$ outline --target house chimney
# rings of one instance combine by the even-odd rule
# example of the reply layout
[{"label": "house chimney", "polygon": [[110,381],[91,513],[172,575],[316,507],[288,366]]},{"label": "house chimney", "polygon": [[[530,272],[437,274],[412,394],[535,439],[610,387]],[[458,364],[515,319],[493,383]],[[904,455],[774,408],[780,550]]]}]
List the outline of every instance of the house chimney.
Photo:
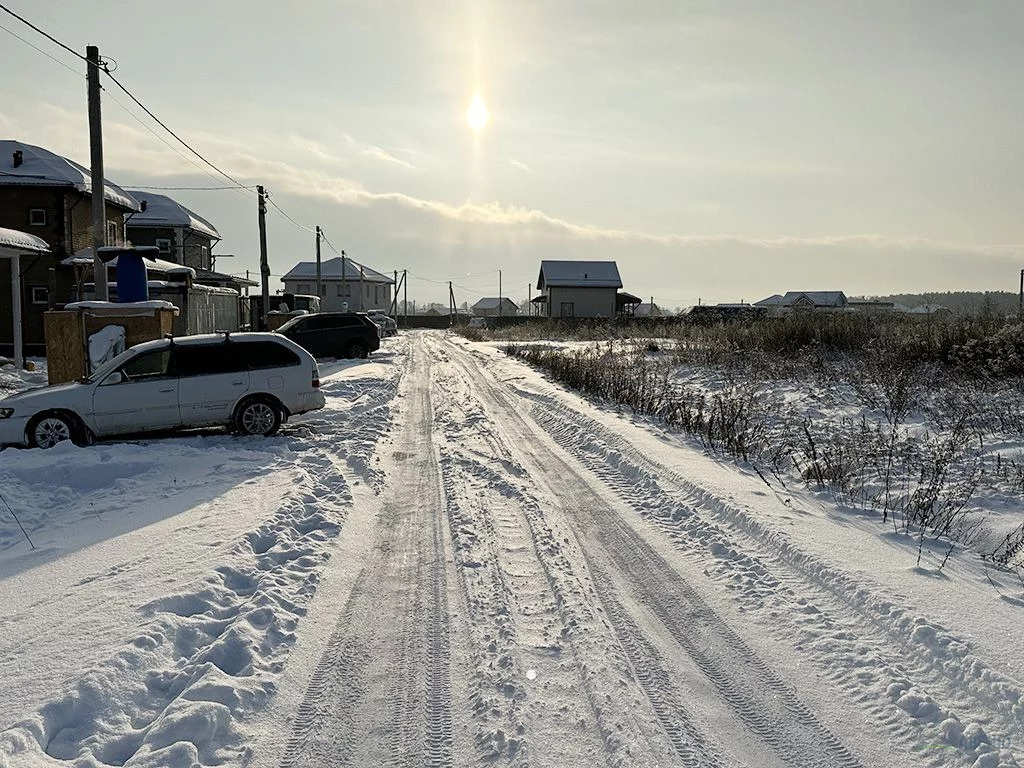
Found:
[{"label": "house chimney", "polygon": [[15,150],[13,153],[13,167],[16,168],[20,167],[23,163],[23,150]]}]

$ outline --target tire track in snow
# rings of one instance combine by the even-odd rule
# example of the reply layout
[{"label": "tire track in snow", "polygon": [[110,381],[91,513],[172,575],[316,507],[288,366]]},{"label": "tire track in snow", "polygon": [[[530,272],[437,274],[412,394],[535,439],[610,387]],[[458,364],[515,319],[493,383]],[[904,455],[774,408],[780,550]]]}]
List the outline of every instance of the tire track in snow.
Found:
[{"label": "tire track in snow", "polygon": [[[463,449],[458,453],[471,454],[460,463],[513,501],[523,517],[538,563],[542,566],[561,617],[561,640],[575,666],[579,687],[585,694],[598,725],[611,765],[671,765],[673,750],[683,766],[722,766],[735,764],[732,758],[726,760],[713,735],[701,732],[668,676],[655,649],[617,603],[611,603],[618,611],[609,610],[609,604],[595,599],[595,589],[599,594],[601,578],[585,581],[575,574],[568,550],[571,535],[568,530],[556,534],[537,499],[550,495],[535,486],[527,470],[515,462],[516,448],[496,429],[493,408],[488,415],[475,400],[467,410],[466,421],[474,425],[467,435],[455,435],[460,446],[472,445],[472,437],[483,444],[480,450]],[[635,712],[631,718],[622,716],[631,707],[608,707],[609,701],[628,701],[622,688],[630,677],[636,680],[638,704],[646,696],[651,706],[655,730],[660,728],[668,744],[652,744]],[[457,366],[465,383],[474,391],[478,389],[478,377],[460,359]],[[500,502],[491,502],[486,513],[500,516]],[[611,669],[601,667],[601,661],[615,660]],[[583,561],[579,564],[593,576],[594,570]],[[618,686],[608,685],[619,674]],[[434,356],[440,357],[448,350],[439,350]]]},{"label": "tire track in snow", "polygon": [[[535,397],[536,420],[565,448],[606,482],[622,500],[659,526],[680,550],[692,557],[694,542],[712,555],[716,564],[708,571],[738,591],[748,610],[769,610],[769,627],[780,632],[779,616],[794,617],[782,625],[798,631],[806,648],[824,654],[816,660],[826,675],[871,713],[877,725],[905,741],[908,750],[943,740],[943,730],[934,727],[941,721],[982,710],[991,737],[1004,742],[1011,733],[1016,741],[1024,738],[1021,688],[969,655],[967,647],[921,617],[917,617],[791,545],[783,535],[769,530],[746,513],[648,458],[606,428],[571,409],[542,397]],[[994,751],[984,742],[963,750],[972,758]],[[705,520],[697,510],[709,513],[727,527]],[[999,764],[1017,765],[1007,754]],[[952,746],[964,747],[957,743],[955,725]]]},{"label": "tire track in snow", "polygon": [[[772,670],[742,641],[686,581],[622,520],[576,471],[536,439],[538,428],[522,417],[508,395],[479,370],[477,363],[459,349],[452,354],[487,402],[492,422],[499,420],[517,433],[513,439],[531,459],[537,478],[557,474],[558,483],[549,483],[549,492],[576,515],[580,541],[590,541],[615,568],[627,578],[636,599],[657,616],[675,640],[718,691],[723,700],[745,724],[789,765],[807,765],[852,768],[860,762],[813,714]],[[611,598],[609,582],[595,577],[593,586]],[[628,637],[628,627],[615,627]]]},{"label": "tire track in snow", "polygon": [[378,527],[372,555],[363,567],[299,707],[292,734],[281,765],[285,768],[305,766],[389,766],[443,768],[452,764],[453,733],[448,596],[444,521],[439,471],[431,443],[432,415],[427,364],[414,348],[404,379],[408,382],[400,394],[404,403],[397,443],[416,452],[394,452],[394,467],[377,517]]}]

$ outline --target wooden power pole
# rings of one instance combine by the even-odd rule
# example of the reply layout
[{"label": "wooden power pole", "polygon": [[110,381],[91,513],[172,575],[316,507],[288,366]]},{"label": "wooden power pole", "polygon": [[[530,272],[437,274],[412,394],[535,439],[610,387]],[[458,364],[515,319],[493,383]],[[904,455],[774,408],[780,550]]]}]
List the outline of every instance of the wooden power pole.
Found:
[{"label": "wooden power pole", "polygon": [[316,233],[316,294],[322,301],[322,286],[321,263],[321,241],[322,231],[320,227],[316,226],[315,235]]},{"label": "wooden power pole", "polygon": [[259,330],[267,330],[268,326],[267,314],[270,310],[269,305],[269,287],[270,271],[268,259],[266,233],[266,191],[260,184],[257,188],[258,196],[258,213],[259,235],[261,280],[262,286],[261,298],[262,304]]},{"label": "wooden power pole", "polygon": [[94,292],[97,300],[109,301],[109,294],[106,265],[100,258],[99,249],[106,244],[105,190],[103,152],[100,75],[100,58],[97,46],[87,46],[87,82],[88,116],[90,136],[91,188],[91,213],[93,232],[93,246]]}]

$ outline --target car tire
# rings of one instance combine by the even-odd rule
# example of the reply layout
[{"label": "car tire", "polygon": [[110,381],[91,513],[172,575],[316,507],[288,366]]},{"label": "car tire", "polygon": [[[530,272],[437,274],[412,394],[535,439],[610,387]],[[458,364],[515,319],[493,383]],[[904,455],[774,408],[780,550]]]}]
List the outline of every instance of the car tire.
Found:
[{"label": "car tire", "polygon": [[280,405],[270,397],[251,397],[242,402],[238,407],[234,419],[234,427],[237,432],[244,435],[261,436],[267,437],[276,434],[282,422],[282,415]]},{"label": "car tire", "polygon": [[367,346],[362,341],[354,341],[347,347],[346,357],[350,359],[363,358],[367,358],[369,353]]},{"label": "car tire", "polygon": [[89,433],[83,424],[76,416],[61,412],[44,412],[34,417],[28,425],[27,434],[30,446],[45,449],[50,448],[60,442],[69,440],[80,447],[89,444]]}]

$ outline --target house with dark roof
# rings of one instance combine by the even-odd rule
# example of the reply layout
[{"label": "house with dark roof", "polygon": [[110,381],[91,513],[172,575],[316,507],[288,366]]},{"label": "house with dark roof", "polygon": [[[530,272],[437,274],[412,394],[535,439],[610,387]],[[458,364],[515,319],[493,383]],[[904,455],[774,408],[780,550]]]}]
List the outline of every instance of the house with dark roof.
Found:
[{"label": "house with dark roof", "polygon": [[135,246],[156,246],[159,250],[160,258],[197,269],[213,270],[212,247],[222,239],[213,224],[177,201],[165,195],[142,190],[129,190],[129,194],[141,203],[142,210],[130,216],[126,223],[127,239]]},{"label": "house with dark roof", "polygon": [[807,292],[791,291],[783,295],[774,295],[756,302],[754,306],[767,308],[770,314],[775,315],[804,311],[849,311],[849,302],[843,291],[811,291]]},{"label": "house with dark roof", "polygon": [[[61,264],[66,259],[93,247],[93,232],[91,210],[92,183],[90,171],[74,161],[37,146],[14,140],[0,140],[0,227],[20,230],[39,237],[49,245],[50,252],[22,260],[22,311],[25,347],[28,354],[44,354],[43,312],[51,306],[74,300],[76,287],[76,268]],[[125,245],[125,216],[140,209],[138,202],[124,190],[108,180],[104,183],[105,217],[104,241],[108,245]],[[9,263],[0,262],[0,349],[9,349],[13,343],[13,330],[11,322],[11,277]]]},{"label": "house with dark roof", "polygon": [[615,317],[617,308],[617,291],[623,287],[616,263],[612,261],[578,261],[542,260],[537,285],[540,294],[534,301],[541,316],[568,318],[575,317]]},{"label": "house with dark roof", "polygon": [[[392,301],[392,293],[395,282],[393,278],[345,257],[337,257],[321,262],[321,311],[344,311],[390,310]],[[304,295],[316,295],[316,261],[297,263],[281,280],[285,285],[285,292]]]},{"label": "house with dark roof", "polygon": [[480,317],[514,316],[518,314],[519,310],[518,306],[510,299],[506,297],[486,297],[481,299],[474,303],[471,308],[473,315]]}]

